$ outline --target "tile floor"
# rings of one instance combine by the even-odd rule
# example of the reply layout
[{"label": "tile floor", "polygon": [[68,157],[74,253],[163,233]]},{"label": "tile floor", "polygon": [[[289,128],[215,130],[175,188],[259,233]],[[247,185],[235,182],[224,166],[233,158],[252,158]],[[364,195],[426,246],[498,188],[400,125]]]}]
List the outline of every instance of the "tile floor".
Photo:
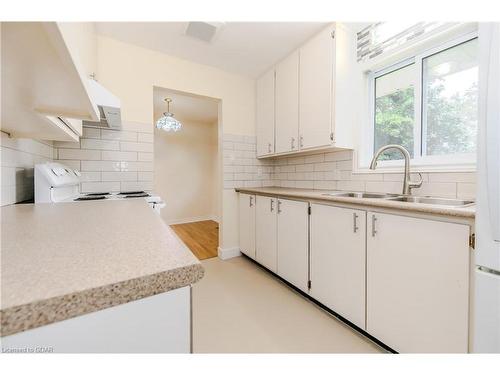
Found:
[{"label": "tile floor", "polygon": [[224,261],[216,257],[202,262],[206,271],[203,279],[193,286],[193,347],[195,353],[379,353],[384,351],[364,337],[331,316],[243,256]]}]

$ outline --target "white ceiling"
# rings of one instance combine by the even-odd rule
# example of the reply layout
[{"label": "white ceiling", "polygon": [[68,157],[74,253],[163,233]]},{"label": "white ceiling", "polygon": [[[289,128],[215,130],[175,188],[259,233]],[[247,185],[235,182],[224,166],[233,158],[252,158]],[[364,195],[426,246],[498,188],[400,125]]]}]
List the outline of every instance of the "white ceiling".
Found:
[{"label": "white ceiling", "polygon": [[223,70],[256,78],[328,24],[327,23],[309,22],[226,22],[213,41],[209,43],[184,35],[188,22],[96,22],[96,29],[99,34],[111,37],[118,40],[161,52],[198,63],[213,66]]},{"label": "white ceiling", "polygon": [[162,113],[167,111],[167,105],[164,99],[169,96],[172,100],[170,106],[170,110],[174,115],[174,117],[181,121],[189,121],[202,123],[213,124],[218,118],[218,100],[211,98],[186,94],[163,88],[155,87],[154,90],[154,116],[155,122],[162,114]]}]

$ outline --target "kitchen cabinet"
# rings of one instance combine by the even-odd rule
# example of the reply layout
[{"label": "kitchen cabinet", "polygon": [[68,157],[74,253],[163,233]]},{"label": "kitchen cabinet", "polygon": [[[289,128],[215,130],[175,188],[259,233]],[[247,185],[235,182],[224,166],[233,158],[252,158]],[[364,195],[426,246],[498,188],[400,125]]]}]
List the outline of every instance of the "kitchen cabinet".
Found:
[{"label": "kitchen cabinet", "polygon": [[277,269],[277,198],[261,196],[256,196],[256,261],[272,271],[276,273]]},{"label": "kitchen cabinet", "polygon": [[309,262],[308,257],[309,217],[308,210],[309,206],[308,202],[281,199],[277,199],[277,271],[278,275],[303,291],[308,292],[308,266]]},{"label": "kitchen cabinet", "polygon": [[464,353],[468,352],[469,250],[468,243],[469,229],[467,225],[388,214],[367,212],[367,331],[398,352],[453,352]]},{"label": "kitchen cabinet", "polygon": [[257,114],[256,118],[257,122],[257,157],[274,154],[275,150],[275,73],[274,69],[272,69],[258,79],[256,85],[256,98]]},{"label": "kitchen cabinet", "polygon": [[240,251],[249,257],[255,259],[256,252],[255,251],[255,223],[256,214],[255,209],[255,195],[252,195],[240,193],[239,196],[239,237]]},{"label": "kitchen cabinet", "polygon": [[[266,157],[278,154],[291,154],[303,151],[331,148],[353,149],[354,145],[354,131],[360,115],[359,106],[363,103],[364,91],[363,74],[357,61],[356,48],[356,32],[340,22],[329,25],[261,77],[257,83],[257,157]],[[273,73],[275,77],[274,84],[274,97],[271,97]],[[274,133],[271,132],[274,111]],[[268,143],[275,144],[274,150]]]},{"label": "kitchen cabinet", "polygon": [[297,50],[276,65],[275,98],[275,109],[276,153],[283,153],[299,150],[299,112],[299,54]]},{"label": "kitchen cabinet", "polygon": [[365,249],[366,227],[366,211],[316,204],[311,204],[311,228],[310,273],[311,284],[310,295],[323,304],[341,315],[359,327],[365,330],[365,270],[366,262]]},{"label": "kitchen cabinet", "polygon": [[72,54],[62,31],[56,22],[10,22],[1,24],[2,34],[2,130],[16,137],[63,141],[78,141],[81,134],[81,120],[99,121],[99,110],[90,95],[84,74],[79,62],[74,59],[76,54]]},{"label": "kitchen cabinet", "polygon": [[300,50],[299,89],[299,126],[300,132],[299,145],[301,150],[331,145],[333,102],[333,82],[335,53],[333,33],[333,26],[323,30],[304,45]]}]

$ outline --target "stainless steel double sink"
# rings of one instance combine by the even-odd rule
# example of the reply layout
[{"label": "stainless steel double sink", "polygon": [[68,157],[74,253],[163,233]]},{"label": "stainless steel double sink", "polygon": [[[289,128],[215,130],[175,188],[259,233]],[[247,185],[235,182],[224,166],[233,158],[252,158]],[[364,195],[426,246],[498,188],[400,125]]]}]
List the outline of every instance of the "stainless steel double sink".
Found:
[{"label": "stainless steel double sink", "polygon": [[443,198],[432,197],[406,196],[395,194],[378,193],[358,192],[332,192],[323,194],[324,196],[343,197],[361,198],[380,199],[402,202],[414,203],[430,205],[457,207],[464,207],[476,203],[472,200],[467,200]]}]

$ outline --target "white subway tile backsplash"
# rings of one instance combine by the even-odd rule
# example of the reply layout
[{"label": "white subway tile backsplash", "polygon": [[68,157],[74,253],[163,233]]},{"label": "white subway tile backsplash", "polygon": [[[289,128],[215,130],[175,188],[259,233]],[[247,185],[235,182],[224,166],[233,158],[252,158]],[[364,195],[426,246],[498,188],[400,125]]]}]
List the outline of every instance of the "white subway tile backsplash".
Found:
[{"label": "white subway tile backsplash", "polygon": [[90,161],[82,160],[81,163],[81,170],[84,171],[121,171],[120,162],[114,161]]},{"label": "white subway tile backsplash", "polygon": [[138,176],[137,172],[125,172],[121,171],[119,172],[102,172],[102,181],[138,181]]},{"label": "white subway tile backsplash", "polygon": [[101,181],[101,172],[86,172],[82,171],[81,174],[81,181],[84,182],[94,182]]},{"label": "white subway tile backsplash", "polygon": [[137,140],[138,142],[153,143],[154,141],[154,137],[153,133],[137,133]]},{"label": "white subway tile backsplash", "polygon": [[147,172],[141,171],[137,173],[137,180],[140,181],[153,181],[154,176],[153,173],[154,172]]},{"label": "white subway tile backsplash", "polygon": [[97,139],[81,139],[80,143],[81,147],[81,149],[100,150],[119,150],[120,146],[118,141],[114,141]]},{"label": "white subway tile backsplash", "polygon": [[152,143],[132,142],[120,142],[120,150],[125,151],[129,151],[148,152],[153,152],[153,145]]},{"label": "white subway tile backsplash", "polygon": [[464,199],[475,199],[476,195],[476,184],[474,183],[468,183],[460,182],[458,183],[457,184],[457,198]]},{"label": "white subway tile backsplash", "polygon": [[119,192],[120,190],[120,182],[82,182],[81,185],[81,193],[100,192]]},{"label": "white subway tile backsplash", "polygon": [[138,156],[138,161],[153,161],[154,157],[154,154],[152,153],[146,153],[140,152],[136,155]]},{"label": "white subway tile backsplash", "polygon": [[[139,133],[134,132],[130,131],[122,131],[116,130],[102,129],[101,132],[101,139],[107,140],[126,141],[133,141],[133,142],[137,141]],[[152,134],[140,133],[141,134],[145,134],[152,137]]]},{"label": "white subway tile backsplash", "polygon": [[153,149],[153,127],[149,124],[124,122],[122,130],[88,128],[84,126],[83,137],[79,143],[69,145],[65,143],[56,143],[55,154],[64,164],[71,164],[73,169],[81,169],[82,177],[81,192],[90,192],[132,190],[151,190],[153,181],[154,158]]},{"label": "white subway tile backsplash", "polygon": [[58,149],[58,159],[63,160],[101,160],[101,151],[97,150],[91,150],[71,149]]},{"label": "white subway tile backsplash", "polygon": [[137,152],[119,151],[102,151],[102,160],[126,161],[137,161]]},{"label": "white subway tile backsplash", "polygon": [[99,139],[101,136],[101,130],[96,128],[84,127],[83,128],[83,133],[82,138],[92,138]]},{"label": "white subway tile backsplash", "polygon": [[59,148],[66,148],[79,149],[80,147],[80,143],[78,142],[74,142],[58,141],[54,141],[54,147]]}]

